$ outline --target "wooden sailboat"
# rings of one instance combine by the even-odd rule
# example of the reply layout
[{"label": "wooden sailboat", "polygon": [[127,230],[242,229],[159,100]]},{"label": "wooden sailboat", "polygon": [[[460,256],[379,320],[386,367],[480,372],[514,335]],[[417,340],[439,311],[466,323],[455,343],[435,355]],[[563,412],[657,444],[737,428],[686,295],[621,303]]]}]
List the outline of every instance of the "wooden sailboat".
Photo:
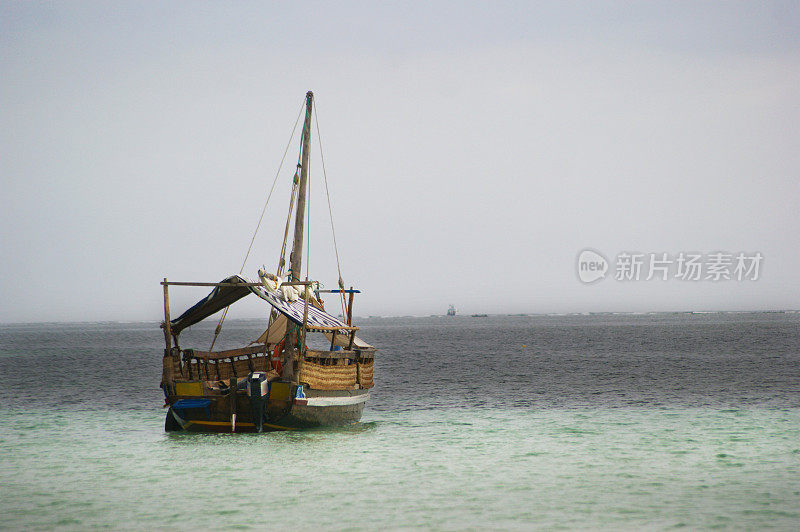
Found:
[{"label": "wooden sailboat", "polygon": [[[218,282],[163,282],[165,319],[162,324],[165,340],[161,386],[164,391],[167,414],[164,429],[206,432],[256,432],[353,423],[359,421],[373,384],[372,371],[376,349],[356,336],[357,327],[351,323],[355,289],[345,290],[340,274],[338,290],[319,290],[319,284],[306,278],[303,282],[296,277],[301,272],[308,172],[313,93],[307,92],[300,161],[293,180],[292,196],[277,273],[259,270],[259,281],[251,281],[237,274]],[[256,295],[270,305],[268,325],[264,333],[247,347],[213,352],[214,341],[207,352],[180,346],[180,332],[223,310],[222,318],[215,333],[215,342],[229,305],[248,295]],[[169,286],[213,286],[210,294],[175,319],[170,319]],[[321,294],[335,294],[342,299],[344,312],[341,320],[325,312]],[[293,207],[296,211],[289,275],[283,279],[284,255]],[[308,333],[325,335],[325,349],[311,349],[308,343]]]}]

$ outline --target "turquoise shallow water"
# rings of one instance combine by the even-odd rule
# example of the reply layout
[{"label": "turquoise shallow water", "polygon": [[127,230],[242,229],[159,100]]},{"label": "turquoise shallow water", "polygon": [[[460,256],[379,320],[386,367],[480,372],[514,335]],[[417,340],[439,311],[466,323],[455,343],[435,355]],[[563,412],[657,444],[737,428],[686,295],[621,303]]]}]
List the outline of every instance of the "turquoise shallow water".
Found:
[{"label": "turquoise shallow water", "polygon": [[164,434],[161,410],[56,414],[39,411],[2,411],[4,432],[0,438],[3,528],[285,528],[388,528],[407,526],[447,529],[474,528],[709,528],[719,527],[796,529],[800,519],[800,409],[642,409],[498,410],[462,409],[367,413],[363,424],[343,429],[255,435]]},{"label": "turquoise shallow water", "polygon": [[[251,529],[354,530],[413,527],[428,529],[750,529],[800,530],[800,314],[746,314],[740,315],[546,316],[366,319],[359,334],[379,347],[373,393],[360,424],[338,429],[254,435],[165,434],[160,360],[162,337],[156,323],[0,325],[0,529]],[[264,329],[260,321],[230,320],[220,347],[237,346],[254,338]],[[182,336],[184,346],[206,347],[213,330],[199,326]]]}]

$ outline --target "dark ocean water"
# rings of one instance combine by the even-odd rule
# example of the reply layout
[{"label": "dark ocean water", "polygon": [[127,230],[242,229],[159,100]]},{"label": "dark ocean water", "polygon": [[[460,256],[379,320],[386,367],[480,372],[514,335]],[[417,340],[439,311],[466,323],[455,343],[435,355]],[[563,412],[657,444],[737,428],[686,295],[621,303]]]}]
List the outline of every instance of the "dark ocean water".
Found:
[{"label": "dark ocean water", "polygon": [[[175,435],[163,433],[163,397],[158,387],[163,336],[155,323],[0,324],[0,438],[1,528],[298,528],[373,528],[377,527],[474,528],[800,528],[800,314],[761,313],[757,314],[702,314],[376,318],[360,320],[362,337],[380,348],[375,369],[376,384],[361,425],[344,429],[258,435]],[[236,347],[263,332],[261,321],[227,321],[220,348]],[[208,326],[185,332],[181,344],[207,350],[212,328]],[[276,498],[294,502],[273,508]]]},{"label": "dark ocean water", "polygon": [[[535,316],[396,318],[363,318],[361,336],[380,348],[375,374],[381,384],[374,390],[369,408],[380,411],[457,407],[516,408],[610,408],[632,406],[800,407],[800,314],[763,314]],[[0,325],[0,373],[6,377],[0,395],[4,406],[38,405],[65,409],[71,405],[89,408],[151,409],[160,399],[160,357],[164,339],[155,323],[87,323],[67,324]],[[219,347],[238,347],[256,337],[264,327],[260,320],[227,321]],[[213,328],[205,324],[183,334],[182,344],[207,349]]]}]

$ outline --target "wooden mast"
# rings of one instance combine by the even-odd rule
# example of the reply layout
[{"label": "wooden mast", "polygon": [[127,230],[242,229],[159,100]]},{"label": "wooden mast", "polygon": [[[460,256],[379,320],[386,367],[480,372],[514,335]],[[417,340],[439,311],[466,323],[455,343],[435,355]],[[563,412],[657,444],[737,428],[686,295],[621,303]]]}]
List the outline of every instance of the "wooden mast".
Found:
[{"label": "wooden mast", "polygon": [[305,219],[306,195],[308,176],[309,144],[310,140],[311,121],[313,102],[313,94],[310,90],[306,95],[306,109],[302,140],[301,165],[300,183],[298,189],[297,206],[294,233],[293,247],[290,256],[290,266],[293,278],[290,281],[296,280],[301,281],[302,254],[304,223]]},{"label": "wooden mast", "polygon": [[[298,192],[293,245],[290,255],[290,269],[292,277],[289,281],[300,280],[302,265],[303,234],[306,211],[306,195],[309,165],[309,150],[312,110],[313,106],[313,92],[309,91],[306,95],[306,109],[302,140],[300,178]],[[294,353],[298,338],[293,332],[294,325],[290,319],[287,325],[288,336],[286,344],[287,348],[284,352],[288,355],[283,364],[283,379],[296,380],[294,373]],[[303,287],[307,290],[308,286]]]}]

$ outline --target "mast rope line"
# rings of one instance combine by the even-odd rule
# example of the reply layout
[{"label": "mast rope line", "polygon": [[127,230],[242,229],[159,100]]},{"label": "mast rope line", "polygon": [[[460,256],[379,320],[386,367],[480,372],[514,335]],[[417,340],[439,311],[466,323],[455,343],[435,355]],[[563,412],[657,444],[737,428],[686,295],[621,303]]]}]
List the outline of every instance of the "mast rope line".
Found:
[{"label": "mast rope line", "polygon": [[298,188],[298,184],[297,171],[296,171],[290,195],[290,201],[289,206],[281,250],[276,273],[276,276],[280,278],[283,272],[283,269],[285,265],[285,255],[287,239],[296,196]]},{"label": "mast rope line", "polygon": [[[262,210],[252,237],[250,242],[239,273],[241,275],[245,267],[253,246],[254,242],[263,220],[266,210],[274,191],[281,170],[295,133],[305,102],[303,102],[300,107],[296,121],[294,125],[282,157],[274,179]],[[214,336],[209,351],[213,351],[214,346],[222,329],[223,324],[228,312],[230,306],[226,306],[216,328]]]},{"label": "mast rope line", "polygon": [[329,213],[329,217],[332,233],[335,253],[337,264],[337,271],[339,275],[338,283],[341,291],[340,296],[342,306],[343,316],[346,316],[346,307],[344,291],[345,289],[341,271],[339,254],[333,219],[331,203],[328,183],[324,158],[324,153],[318,121],[318,111],[314,101],[314,117],[317,133],[321,160],[327,201]]},{"label": "mast rope line", "polygon": [[[289,229],[291,225],[291,221],[295,202],[298,193],[300,178],[300,174],[302,170],[302,147],[298,154],[298,159],[292,181],[292,185],[289,204],[280,254],[276,271],[276,277],[280,280],[286,263],[285,256]],[[278,315],[276,311],[271,311],[268,323],[268,328],[274,322]],[[294,276],[291,267],[288,269],[289,277],[289,281],[300,280]],[[301,105],[300,113],[298,116],[298,121],[303,109],[303,105]],[[301,138],[304,134],[306,126],[304,122],[303,131]]]},{"label": "mast rope line", "polygon": [[[287,240],[296,197],[299,188],[300,176],[302,169],[302,141],[301,148],[298,155],[298,160],[293,178],[293,183],[284,234],[276,275],[279,279],[281,277],[285,263],[285,256]],[[304,135],[305,131],[305,122],[301,136],[301,140]],[[292,272],[291,275],[290,281],[295,279]],[[289,269],[291,273],[291,266]],[[301,112],[302,114],[302,105]]]},{"label": "mast rope line", "polygon": [[241,275],[248,259],[255,239],[262,223],[264,215],[274,190],[281,170],[295,133],[297,124],[299,123],[299,119],[302,114],[303,105],[301,105],[296,121],[294,125],[288,142],[285,149],[267,198],[263,208],[256,227],[252,237],[245,257],[239,273]]}]

